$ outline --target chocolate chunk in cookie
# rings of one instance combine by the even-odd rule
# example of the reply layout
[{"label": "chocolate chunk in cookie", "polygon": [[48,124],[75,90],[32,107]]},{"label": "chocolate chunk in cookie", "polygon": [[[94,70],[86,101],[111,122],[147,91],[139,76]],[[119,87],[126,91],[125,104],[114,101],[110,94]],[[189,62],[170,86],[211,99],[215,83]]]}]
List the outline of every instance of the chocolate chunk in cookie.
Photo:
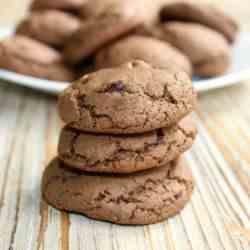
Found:
[{"label": "chocolate chunk in cookie", "polygon": [[20,23],[17,28],[16,33],[38,40],[52,46],[58,47],[62,47],[70,36],[79,29],[80,25],[80,19],[68,13],[56,10],[46,10],[48,11],[34,12]]},{"label": "chocolate chunk in cookie", "polygon": [[[149,132],[159,128],[172,126],[181,119],[192,111],[196,102],[196,94],[192,86],[192,82],[186,73],[182,72],[173,72],[166,69],[159,69],[141,61],[132,61],[119,67],[108,69],[104,69],[85,76],[71,86],[62,93],[59,98],[59,112],[62,120],[70,126],[79,130],[100,133],[125,134]],[[114,82],[120,82],[119,91],[108,91]]]},{"label": "chocolate chunk in cookie", "polygon": [[133,35],[126,38],[120,40],[103,49],[96,55],[95,60],[96,69],[114,67],[135,59],[142,60],[155,66],[161,68],[165,68],[172,69],[176,71],[185,71],[187,74],[192,75],[192,66],[188,58],[184,55],[178,50],[169,44],[154,38],[146,37],[137,35]]},{"label": "chocolate chunk in cookie", "polygon": [[206,26],[211,28],[223,34],[230,43],[234,41],[238,31],[238,26],[236,22],[233,18],[226,14],[222,11],[210,5],[203,4],[187,1],[175,1],[168,4],[162,9],[161,17],[163,21],[169,21],[173,20],[178,21],[183,21],[199,23]]},{"label": "chocolate chunk in cookie", "polygon": [[60,53],[53,49],[39,42],[23,36],[19,35],[5,39],[0,43],[0,68],[6,69],[18,73],[51,80],[66,81],[70,81],[74,80],[75,76],[73,70],[63,63]]},{"label": "chocolate chunk in cookie", "polygon": [[179,213],[190,199],[194,188],[194,180],[190,170],[182,160],[170,163],[171,166],[166,166],[142,172],[126,175],[105,175],[89,174],[85,172],[71,171],[62,163],[58,159],[54,159],[47,168],[43,176],[42,187],[43,196],[46,201],[53,206],[59,209],[74,212],[81,213],[91,218],[107,221],[119,224],[150,224],[159,222],[164,220]]}]

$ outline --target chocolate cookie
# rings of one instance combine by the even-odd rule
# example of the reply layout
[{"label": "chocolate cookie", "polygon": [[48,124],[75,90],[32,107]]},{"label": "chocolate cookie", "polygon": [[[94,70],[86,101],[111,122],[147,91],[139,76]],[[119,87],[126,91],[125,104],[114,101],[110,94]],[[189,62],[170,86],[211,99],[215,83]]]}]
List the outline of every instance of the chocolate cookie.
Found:
[{"label": "chocolate cookie", "polygon": [[230,48],[227,42],[223,36],[219,33],[205,26],[199,24],[180,22],[169,22],[163,25],[163,39],[172,44],[186,55],[193,64],[195,74],[201,76],[207,77],[220,75],[224,73],[230,65]]},{"label": "chocolate cookie", "polygon": [[163,21],[175,20],[193,22],[199,23],[207,26],[223,34],[230,43],[234,41],[238,31],[238,25],[234,19],[218,9],[212,6],[188,1],[174,1],[174,2],[167,4],[162,10],[161,16]]},{"label": "chocolate cookie", "polygon": [[6,39],[0,42],[0,68],[6,69],[12,71],[25,75],[28,75],[40,78],[43,78],[51,80],[66,81],[72,81],[75,77],[74,72],[67,66],[62,62],[62,58],[60,54],[55,50],[39,42],[23,36],[18,35]]},{"label": "chocolate cookie", "polygon": [[184,118],[179,124],[170,128],[160,129],[154,132],[136,135],[125,136],[89,134],[80,132],[69,127],[65,127],[61,133],[58,150],[60,159],[67,165],[77,169],[93,172],[130,173],[152,168],[164,165],[177,158],[183,153],[191,147],[196,136],[197,131],[195,125],[190,118]]},{"label": "chocolate cookie", "polygon": [[55,9],[67,11],[72,12],[78,12],[87,1],[88,0],[34,0],[31,5],[31,10],[38,10],[51,9]]},{"label": "chocolate cookie", "polygon": [[97,18],[104,15],[122,15],[127,14],[132,12],[138,17],[146,24],[152,23],[158,20],[159,16],[160,9],[165,5],[168,0],[143,0],[143,2],[140,0],[125,0],[120,1],[114,0],[91,0],[86,3],[81,10],[81,16],[86,19],[93,18]]},{"label": "chocolate cookie", "polygon": [[179,70],[185,71],[187,74],[192,75],[192,66],[187,57],[171,45],[167,43],[154,38],[147,37],[135,35],[132,35],[117,42],[101,50],[96,56],[95,60],[95,64],[97,69],[118,66],[134,59],[142,60],[151,64],[157,67],[163,68],[167,68],[172,69],[178,71]]},{"label": "chocolate cookie", "polygon": [[83,23],[80,29],[70,38],[66,44],[64,51],[64,55],[67,60],[72,64],[76,64],[82,61],[106,45],[110,42],[119,38],[124,35],[128,34],[130,32],[140,24],[140,22],[137,18],[131,17],[110,16],[106,16],[98,19],[92,19]]},{"label": "chocolate cookie", "polygon": [[80,20],[76,17],[70,14],[61,11],[55,10],[49,10],[45,11],[39,12],[34,12],[20,23],[17,28],[16,33],[33,38],[40,41],[52,46],[58,47],[62,47],[67,39],[80,27]]},{"label": "chocolate cookie", "polygon": [[149,132],[156,129],[173,125],[193,110],[196,100],[196,94],[192,86],[190,79],[186,73],[182,72],[177,73],[164,69],[155,68],[141,61],[133,61],[116,68],[104,69],[85,76],[64,91],[59,98],[59,112],[62,120],[70,126],[79,130],[100,133],[125,134]]},{"label": "chocolate cookie", "polygon": [[106,1],[100,0],[91,0],[86,3],[82,8],[80,12],[81,13],[81,17],[85,19],[97,19],[101,16],[107,16],[111,15],[111,16],[115,15],[124,16],[133,16],[137,13],[138,13],[139,4],[135,4],[136,2],[137,1],[132,1],[124,0],[126,1],[108,0],[104,0]]},{"label": "chocolate cookie", "polygon": [[190,199],[194,186],[194,181],[190,170],[183,161],[169,163],[173,166],[167,166],[128,175],[104,175],[90,174],[80,171],[71,171],[57,159],[54,159],[49,165],[45,171],[42,183],[42,191],[44,199],[53,206],[59,209],[74,212],[81,213],[91,218],[108,221],[119,224],[150,224],[159,222],[164,220],[179,213]]}]

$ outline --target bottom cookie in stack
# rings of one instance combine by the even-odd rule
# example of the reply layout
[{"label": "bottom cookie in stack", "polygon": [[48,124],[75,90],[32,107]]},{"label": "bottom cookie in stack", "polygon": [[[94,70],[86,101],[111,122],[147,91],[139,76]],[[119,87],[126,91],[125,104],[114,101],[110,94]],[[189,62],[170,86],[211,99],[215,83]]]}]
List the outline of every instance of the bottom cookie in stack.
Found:
[{"label": "bottom cookie in stack", "polygon": [[91,218],[108,221],[119,224],[150,224],[159,222],[179,213],[190,199],[194,186],[194,181],[191,171],[185,164],[184,160],[180,159],[172,162],[165,166],[149,170],[131,174],[123,175],[103,175],[89,173],[70,169],[56,157],[49,165],[45,171],[42,183],[42,189],[43,195],[46,201],[53,206],[59,209],[81,213]]}]

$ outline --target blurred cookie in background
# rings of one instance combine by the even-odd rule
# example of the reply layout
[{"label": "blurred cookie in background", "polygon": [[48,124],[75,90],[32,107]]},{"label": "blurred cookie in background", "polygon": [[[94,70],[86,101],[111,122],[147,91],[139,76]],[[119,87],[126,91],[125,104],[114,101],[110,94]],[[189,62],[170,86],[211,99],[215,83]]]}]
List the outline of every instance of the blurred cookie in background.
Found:
[{"label": "blurred cookie in background", "polygon": [[234,19],[224,12],[210,5],[204,4],[200,4],[193,1],[175,1],[168,4],[162,9],[161,14],[161,21],[171,21],[176,20],[190,22],[199,23],[206,26],[211,28],[223,34],[227,40],[231,43],[235,40],[237,33],[239,28],[238,25]]},{"label": "blurred cookie in background", "polygon": [[17,35],[6,39],[0,43],[0,68],[8,70],[25,75],[28,75],[40,78],[52,80],[65,81],[71,81],[75,79],[75,74],[73,70],[63,62],[61,54],[57,51],[39,42],[23,36]]},{"label": "blurred cookie in background", "polygon": [[87,19],[92,18],[97,18],[104,15],[122,15],[120,14],[126,12],[128,13],[132,11],[136,13],[137,17],[141,18],[145,24],[156,22],[159,18],[159,13],[161,9],[165,4],[169,2],[169,0],[126,0],[120,1],[122,0],[91,0],[86,3],[82,8],[80,13],[82,18]]},{"label": "blurred cookie in background", "polygon": [[79,29],[81,21],[76,17],[68,13],[56,10],[47,10],[45,11],[33,12],[17,26],[16,33],[38,40],[47,44],[58,48],[63,46],[67,40],[73,33]]},{"label": "blurred cookie in background", "polygon": [[54,9],[62,10],[72,12],[77,14],[82,7],[88,0],[33,0],[33,2],[31,4],[30,8],[32,11],[35,10]]},{"label": "blurred cookie in background", "polygon": [[81,62],[111,42],[117,40],[123,36],[128,35],[130,32],[141,24],[141,21],[135,16],[107,16],[97,19],[92,19],[88,21],[82,23],[81,28],[76,32],[73,35],[68,41],[65,46],[64,51],[64,56],[66,60],[72,64],[77,64]]},{"label": "blurred cookie in background", "polygon": [[177,49],[171,45],[167,43],[154,38],[141,36],[137,35],[131,35],[112,44],[98,52],[95,58],[95,63],[96,69],[113,67],[118,66],[126,62],[131,61],[134,59],[142,60],[154,66],[162,68],[166,68],[178,71],[182,70],[192,76],[192,66],[188,58]]},{"label": "blurred cookie in background", "polygon": [[194,72],[196,75],[204,77],[217,76],[222,74],[226,72],[230,65],[231,60],[230,56],[231,50],[229,45],[223,35],[205,26],[199,24],[180,22],[168,22],[162,25],[161,30],[157,35],[174,46],[185,54],[193,64]]}]

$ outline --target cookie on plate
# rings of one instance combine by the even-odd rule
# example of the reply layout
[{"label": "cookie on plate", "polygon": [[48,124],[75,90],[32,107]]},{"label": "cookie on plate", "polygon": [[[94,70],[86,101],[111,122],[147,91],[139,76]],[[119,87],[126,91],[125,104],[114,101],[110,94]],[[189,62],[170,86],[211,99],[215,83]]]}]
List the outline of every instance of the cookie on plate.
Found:
[{"label": "cookie on plate", "polygon": [[86,75],[65,90],[59,97],[59,113],[63,121],[70,126],[79,130],[100,133],[124,134],[141,133],[152,131],[159,128],[172,126],[192,111],[196,102],[196,93],[192,86],[192,82],[186,73],[182,72],[175,72],[165,69],[159,69],[141,61],[133,61],[115,68],[105,69]]},{"label": "cookie on plate", "polygon": [[25,75],[33,76],[38,78],[42,78],[51,80],[66,81],[71,81],[75,79],[75,74],[71,68],[70,68],[62,62],[62,58],[59,52],[39,42],[26,37],[19,35],[17,35],[6,39],[0,42],[0,68],[4,69]]},{"label": "cookie on plate", "polygon": [[217,76],[222,74],[226,72],[230,65],[230,47],[223,35],[205,26],[199,24],[180,22],[168,22],[161,26],[163,31],[162,37],[164,40],[170,43],[184,53],[189,59],[192,62],[195,74],[199,76],[206,77]]},{"label": "cookie on plate", "polygon": [[175,1],[168,4],[163,8],[161,13],[161,17],[163,21],[172,21],[170,20],[193,22],[199,23],[207,26],[223,34],[230,43],[234,41],[236,37],[238,30],[238,25],[234,19],[222,11],[210,5],[202,4],[197,3],[188,1]]},{"label": "cookie on plate", "polygon": [[115,15],[124,16],[131,15],[132,13],[133,17],[137,12],[138,14],[138,9],[139,5],[135,5],[135,1],[130,1],[104,0],[106,1],[100,0],[91,0],[86,3],[82,8],[80,12],[82,18],[87,19],[97,19],[101,16],[111,16]]},{"label": "cookie on plate", "polygon": [[105,16],[98,19],[92,19],[83,23],[80,29],[76,32],[73,35],[68,41],[65,46],[64,51],[64,56],[71,64],[75,64],[79,63],[87,58],[93,54],[98,50],[105,46],[110,42],[116,40],[125,35],[129,33],[134,29],[140,25],[140,21],[135,17],[108,16]]},{"label": "cookie on plate", "polygon": [[140,0],[127,0],[123,1],[117,0],[91,0],[84,5],[81,10],[81,15],[84,19],[97,18],[104,15],[121,15],[127,14],[132,12],[136,14],[136,16],[141,18],[144,24],[149,24],[155,22],[159,19],[159,13],[162,6],[166,5],[167,0],[143,0],[143,2]]},{"label": "cookie on plate", "polygon": [[66,126],[62,131],[60,137],[58,149],[58,156],[64,163],[70,167],[85,171],[94,172],[119,173],[130,173],[157,167],[164,165],[177,158],[183,153],[191,147],[195,139],[197,131],[195,125],[190,117],[186,117],[176,125],[170,128],[160,129],[150,133],[134,135],[106,135],[83,133]]},{"label": "cookie on plate", "polygon": [[163,68],[167,68],[175,70],[181,70],[185,72],[190,75],[192,75],[192,66],[188,58],[175,48],[171,45],[167,43],[154,38],[136,35],[132,35],[114,43],[103,49],[96,55],[95,60],[95,65],[97,69],[113,67],[118,66],[134,59],[142,60],[153,65],[157,67]]},{"label": "cookie on plate", "polygon": [[32,13],[17,26],[16,33],[38,40],[52,46],[57,47],[62,47],[70,36],[79,29],[80,25],[80,19],[68,13],[56,10],[48,10],[46,11],[41,11]]},{"label": "cookie on plate", "polygon": [[78,13],[79,11],[82,7],[88,0],[33,0],[32,4],[31,5],[31,10],[38,10],[51,9],[55,9],[67,11],[71,12]]},{"label": "cookie on plate", "polygon": [[167,166],[128,175],[104,175],[90,174],[80,171],[73,171],[68,168],[56,158],[47,167],[43,176],[42,187],[43,196],[46,201],[53,206],[59,209],[74,212],[81,213],[91,218],[107,221],[119,224],[150,224],[159,222],[164,220],[179,213],[190,199],[194,186],[194,181],[191,171],[182,160],[170,163],[171,167]]}]

